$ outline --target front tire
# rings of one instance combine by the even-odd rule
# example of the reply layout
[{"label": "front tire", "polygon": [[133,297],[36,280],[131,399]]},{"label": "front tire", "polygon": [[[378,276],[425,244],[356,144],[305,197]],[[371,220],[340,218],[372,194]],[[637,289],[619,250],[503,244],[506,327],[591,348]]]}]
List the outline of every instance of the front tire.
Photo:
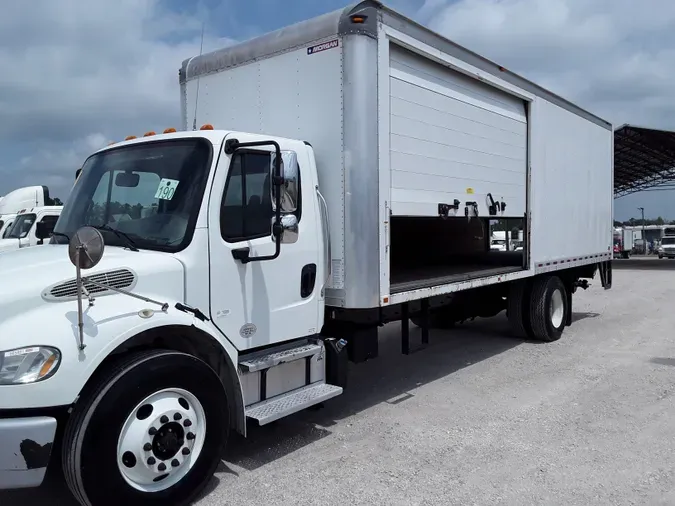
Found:
[{"label": "front tire", "polygon": [[64,472],[69,488],[79,502],[84,505],[122,504],[126,506],[186,505],[207,485],[220,461],[230,428],[230,418],[226,393],[219,378],[212,369],[196,357],[179,352],[162,350],[131,355],[102,377],[81,396],[66,426],[62,456]]}]

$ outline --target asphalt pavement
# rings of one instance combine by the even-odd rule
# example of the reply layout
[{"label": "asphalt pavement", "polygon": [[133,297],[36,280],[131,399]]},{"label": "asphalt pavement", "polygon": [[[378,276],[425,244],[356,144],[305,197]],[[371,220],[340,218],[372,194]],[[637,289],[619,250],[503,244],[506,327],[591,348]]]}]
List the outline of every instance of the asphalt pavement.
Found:
[{"label": "asphalt pavement", "polygon": [[[197,506],[256,504],[277,505],[532,505],[675,505],[675,261],[637,258],[615,261],[614,288],[605,292],[596,279],[588,291],[575,294],[573,324],[556,344],[527,343],[510,337],[504,316],[476,321],[449,332],[432,332],[430,347],[409,356],[401,356],[399,324],[383,328],[379,359],[351,367],[349,390],[320,409],[304,412],[264,427],[252,428],[248,439],[233,438],[224,461]],[[74,506],[58,475],[52,475],[42,489],[0,493],[1,506]],[[419,331],[412,325],[411,340],[419,339]]]}]

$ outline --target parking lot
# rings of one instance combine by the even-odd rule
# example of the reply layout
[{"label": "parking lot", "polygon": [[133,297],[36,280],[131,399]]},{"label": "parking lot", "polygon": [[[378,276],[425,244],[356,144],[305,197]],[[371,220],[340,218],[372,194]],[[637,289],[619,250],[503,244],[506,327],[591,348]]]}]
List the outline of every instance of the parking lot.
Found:
[{"label": "parking lot", "polygon": [[[428,349],[406,357],[400,354],[399,328],[397,324],[383,329],[379,359],[353,367],[347,392],[320,409],[302,413],[266,427],[251,429],[250,439],[234,438],[221,468],[198,505],[281,504],[370,504],[385,505],[460,504],[557,504],[574,505],[605,504],[675,504],[675,307],[675,261],[638,258],[615,262],[614,288],[604,292],[596,279],[589,290],[575,295],[574,322],[557,344],[526,343],[506,336],[507,327],[504,317],[470,323],[448,332],[432,332]],[[2,506],[73,505],[56,474],[40,490],[0,493]]]}]

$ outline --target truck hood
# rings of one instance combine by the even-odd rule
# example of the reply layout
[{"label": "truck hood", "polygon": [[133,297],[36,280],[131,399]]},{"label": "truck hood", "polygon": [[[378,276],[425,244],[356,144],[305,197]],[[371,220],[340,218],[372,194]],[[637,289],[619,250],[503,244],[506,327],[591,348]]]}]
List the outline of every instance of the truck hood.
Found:
[{"label": "truck hood", "polygon": [[12,238],[10,239],[0,239],[0,253],[2,252],[15,250],[19,250],[19,239]]},{"label": "truck hood", "polygon": [[[0,271],[3,275],[0,284],[0,325],[16,317],[25,316],[46,304],[63,303],[63,311],[72,311],[76,306],[73,287],[76,274],[76,270],[68,258],[68,245],[47,244],[42,246],[6,252],[0,256]],[[180,300],[184,300],[184,269],[181,262],[169,254],[144,250],[134,252],[118,247],[108,247],[98,265],[81,273],[85,276],[89,276],[114,271],[108,279],[123,279],[133,281],[125,289],[149,297],[156,297]],[[112,293],[100,297],[127,297],[120,294]]]}]

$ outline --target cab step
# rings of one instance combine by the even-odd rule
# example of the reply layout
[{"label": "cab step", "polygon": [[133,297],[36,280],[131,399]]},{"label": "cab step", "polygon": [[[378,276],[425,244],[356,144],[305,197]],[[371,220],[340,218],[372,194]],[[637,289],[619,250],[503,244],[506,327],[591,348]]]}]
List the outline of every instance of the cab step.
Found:
[{"label": "cab step", "polygon": [[299,346],[293,347],[286,349],[245,359],[239,363],[243,372],[251,373],[271,368],[286,362],[290,362],[319,354],[324,350],[322,345],[314,343],[306,343]]},{"label": "cab step", "polygon": [[342,387],[326,384],[323,380],[277,396],[255,404],[246,408],[246,417],[257,421],[259,425],[265,425],[289,415],[303,410],[337,396],[343,392]]}]

